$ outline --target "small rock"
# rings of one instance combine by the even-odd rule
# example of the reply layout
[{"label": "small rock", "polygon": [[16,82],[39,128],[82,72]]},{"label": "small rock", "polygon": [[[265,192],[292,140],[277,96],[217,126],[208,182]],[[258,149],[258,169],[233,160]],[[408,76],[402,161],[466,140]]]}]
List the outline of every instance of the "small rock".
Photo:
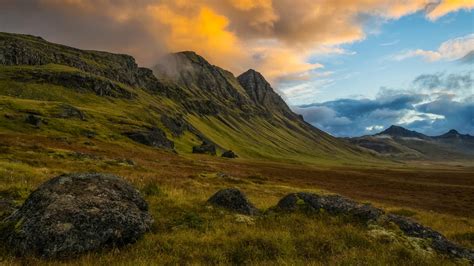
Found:
[{"label": "small rock", "polygon": [[201,154],[205,154],[216,155],[216,146],[213,144],[209,142],[205,141],[204,140],[200,146],[194,146],[192,150],[193,153]]},{"label": "small rock", "polygon": [[231,150],[229,150],[225,152],[222,155],[222,157],[227,158],[238,158],[238,156]]},{"label": "small rock", "polygon": [[224,189],[217,192],[210,198],[209,198],[208,202],[213,205],[227,209],[241,214],[250,215],[257,215],[259,212],[259,210],[255,208],[253,204],[248,200],[244,193],[237,189],[233,188],[227,188],[229,189]]},{"label": "small rock", "polygon": [[2,234],[10,248],[19,255],[38,255],[44,257],[58,257],[65,258],[75,256],[85,252],[101,250],[106,247],[120,246],[135,242],[150,228],[153,220],[148,211],[148,205],[140,196],[137,190],[122,179],[113,175],[94,173],[80,173],[58,176],[46,182],[30,195],[20,209],[4,220],[7,226]]},{"label": "small rock", "polygon": [[42,123],[42,119],[40,117],[30,114],[25,118],[25,122],[32,125],[36,127],[40,127],[41,123]]},{"label": "small rock", "polygon": [[56,117],[61,118],[66,118],[66,119],[70,118],[74,118],[82,120],[82,121],[86,120],[86,117],[84,112],[77,108],[68,104],[61,104],[57,109]]}]

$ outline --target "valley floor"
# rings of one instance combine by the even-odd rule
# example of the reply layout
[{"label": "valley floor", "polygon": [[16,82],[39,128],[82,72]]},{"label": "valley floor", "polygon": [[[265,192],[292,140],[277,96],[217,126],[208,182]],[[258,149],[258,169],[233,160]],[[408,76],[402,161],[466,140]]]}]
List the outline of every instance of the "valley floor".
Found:
[{"label": "valley floor", "polygon": [[[393,234],[380,227],[363,225],[343,217],[334,217],[323,213],[315,215],[298,214],[276,215],[271,213],[259,218],[250,218],[225,212],[208,207],[205,202],[218,188],[237,187],[244,191],[259,209],[267,210],[272,207],[287,193],[299,191],[340,194],[364,202],[370,202],[386,211],[412,217],[444,234],[450,239],[468,248],[474,248],[474,166],[467,163],[430,164],[426,162],[396,163],[363,166],[348,163],[312,165],[239,159],[233,160],[201,155],[180,155],[140,146],[83,139],[58,139],[26,134],[0,133],[0,197],[21,203],[31,191],[44,181],[61,173],[92,171],[114,173],[123,177],[141,190],[150,205],[150,210],[156,221],[154,229],[135,245],[100,253],[89,254],[63,263],[92,265],[103,264],[135,265],[164,264],[316,264],[382,264],[403,265],[462,264],[467,262],[457,261],[419,248],[425,244]],[[0,255],[0,264],[57,264],[35,258],[16,258],[3,249]]]}]

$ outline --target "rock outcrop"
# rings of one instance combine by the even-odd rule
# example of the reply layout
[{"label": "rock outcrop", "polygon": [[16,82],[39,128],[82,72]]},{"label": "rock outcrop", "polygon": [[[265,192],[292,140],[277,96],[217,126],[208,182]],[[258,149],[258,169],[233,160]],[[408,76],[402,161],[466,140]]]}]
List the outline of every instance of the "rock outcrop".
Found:
[{"label": "rock outcrop", "polygon": [[244,193],[237,189],[233,188],[227,188],[229,189],[224,189],[217,192],[208,200],[209,203],[215,206],[224,208],[237,213],[248,215],[255,215],[259,214],[259,210],[249,201]]},{"label": "rock outcrop", "polygon": [[231,150],[227,150],[229,151],[225,151],[221,156],[221,157],[228,158],[238,158],[238,156]]},{"label": "rock outcrop", "polygon": [[201,145],[197,146],[195,146],[192,148],[192,152],[198,154],[203,154],[216,155],[216,148],[215,144],[211,143],[208,141],[203,141]]},{"label": "rock outcrop", "polygon": [[406,235],[419,238],[426,239],[431,241],[431,246],[436,250],[443,253],[453,256],[467,259],[474,263],[474,251],[461,247],[454,243],[450,241],[444,236],[438,232],[428,227],[422,225],[409,218],[397,215],[390,214],[387,216],[388,220],[396,224]]},{"label": "rock outcrop", "polygon": [[251,69],[237,77],[240,84],[246,91],[252,101],[258,106],[263,108],[265,112],[269,113],[274,113],[274,112],[283,114],[285,117],[293,119],[299,119],[301,118],[290,110],[290,109],[283,99],[274,90],[270,85],[265,79],[262,74],[252,69]]},{"label": "rock outcrop", "polygon": [[166,133],[162,130],[158,128],[153,128],[152,130],[146,131],[127,132],[123,134],[125,135],[134,141],[148,146],[159,148],[170,149],[170,150],[174,149],[174,142],[170,140],[166,137]]},{"label": "rock outcrop", "polygon": [[125,245],[137,241],[144,233],[150,229],[153,220],[148,211],[147,203],[142,199],[137,190],[119,177],[113,175],[93,173],[79,173],[58,176],[44,183],[30,195],[20,209],[4,220],[7,225],[3,233],[9,248],[19,255],[36,255],[44,257],[58,257],[65,258],[78,255],[85,252],[100,250],[107,247]]},{"label": "rock outcrop", "polygon": [[25,119],[25,122],[32,125],[39,128],[43,121],[40,117],[37,116],[32,114],[28,114]]},{"label": "rock outcrop", "polygon": [[276,209],[286,211],[295,211],[299,209],[314,211],[324,210],[332,214],[344,214],[351,215],[367,222],[376,220],[384,214],[382,210],[366,204],[360,204],[350,199],[337,195],[319,195],[311,193],[300,192],[298,193],[292,193],[287,195],[278,202]]}]

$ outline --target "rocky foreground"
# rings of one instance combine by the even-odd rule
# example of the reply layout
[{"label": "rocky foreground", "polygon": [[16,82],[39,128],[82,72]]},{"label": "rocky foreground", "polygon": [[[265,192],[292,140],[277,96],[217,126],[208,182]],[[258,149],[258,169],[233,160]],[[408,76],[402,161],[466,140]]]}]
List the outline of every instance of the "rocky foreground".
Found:
[{"label": "rocky foreground", "polygon": [[[4,220],[1,227],[1,240],[6,243],[12,252],[19,256],[37,256],[47,258],[68,258],[77,256],[86,252],[95,251],[132,244],[140,239],[152,227],[153,219],[148,212],[148,205],[136,189],[119,177],[113,175],[94,173],[79,173],[58,176],[46,182],[30,195],[23,205]],[[309,213],[326,212],[332,215],[341,215],[353,218],[352,221],[370,224],[394,224],[406,235],[428,241],[433,249],[444,254],[474,262],[474,252],[459,246],[449,240],[441,234],[408,218],[391,214],[385,214],[383,210],[374,207],[369,204],[362,204],[338,195],[321,195],[303,192],[289,194],[282,198],[275,207],[265,211],[257,209],[247,198],[243,192],[234,188],[219,190],[208,199],[208,204],[241,214],[256,217],[271,214],[284,215],[288,212],[296,212]]]}]

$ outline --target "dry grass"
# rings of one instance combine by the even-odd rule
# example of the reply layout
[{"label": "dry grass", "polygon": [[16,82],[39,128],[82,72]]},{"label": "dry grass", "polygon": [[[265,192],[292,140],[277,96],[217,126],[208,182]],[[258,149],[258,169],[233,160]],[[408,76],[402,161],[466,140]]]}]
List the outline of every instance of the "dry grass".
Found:
[{"label": "dry grass", "polygon": [[[474,227],[473,215],[468,202],[473,202],[471,168],[445,166],[432,169],[408,166],[387,169],[299,165],[259,161],[229,160],[205,156],[179,155],[126,143],[108,143],[97,141],[92,145],[83,143],[88,139],[70,141],[32,135],[10,134],[0,134],[0,191],[18,191],[18,202],[42,182],[60,173],[80,171],[95,171],[115,173],[127,179],[142,191],[150,205],[150,210],[156,221],[154,229],[136,244],[118,249],[89,254],[61,263],[75,265],[107,265],[219,264],[290,265],[324,264],[405,265],[462,264],[467,262],[457,261],[436,254],[426,249],[428,243],[403,236],[400,232],[390,227],[364,225],[345,217],[333,217],[325,214],[309,215],[300,213],[276,215],[269,212],[261,218],[249,219],[207,206],[205,202],[218,188],[237,187],[245,191],[258,208],[266,210],[275,205],[284,194],[296,191],[311,191],[321,193],[339,193],[364,201],[369,201],[389,212],[411,216],[447,235],[451,239],[472,248]],[[1,256],[5,265],[31,264],[52,265],[60,262],[31,258],[15,258],[4,249]],[[133,159],[134,165],[126,164],[124,159]],[[457,200],[454,208],[446,202]]]}]

